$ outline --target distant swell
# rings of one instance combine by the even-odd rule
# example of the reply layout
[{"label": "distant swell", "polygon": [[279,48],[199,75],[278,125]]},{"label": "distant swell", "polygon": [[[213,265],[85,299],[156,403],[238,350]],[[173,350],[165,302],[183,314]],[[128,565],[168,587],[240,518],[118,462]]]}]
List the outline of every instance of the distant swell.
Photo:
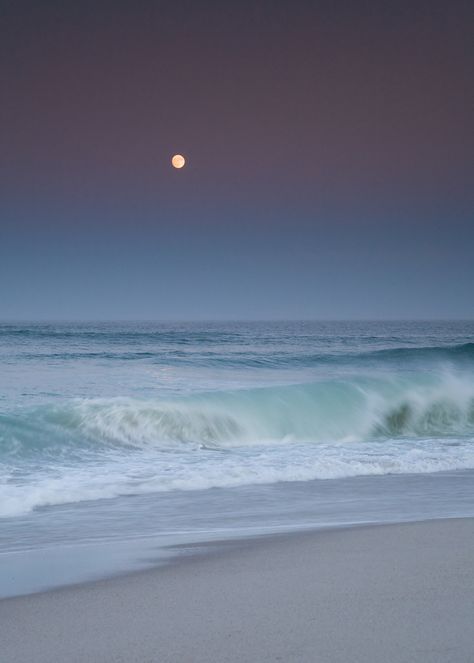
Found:
[{"label": "distant swell", "polygon": [[465,344],[418,347],[406,347],[392,348],[384,350],[377,350],[371,353],[374,356],[385,359],[394,359],[398,361],[405,359],[470,359],[474,360],[474,343],[470,342]]},{"label": "distant swell", "polygon": [[369,336],[360,344],[334,344],[331,337],[309,339],[303,336],[299,345],[293,339],[279,337],[277,344],[274,337],[250,344],[248,336],[243,332],[193,330],[189,328],[179,329],[119,328],[106,326],[102,328],[41,326],[35,325],[29,328],[0,325],[0,341],[11,346],[13,354],[22,361],[46,362],[59,361],[73,363],[80,361],[100,362],[105,361],[109,363],[117,361],[177,366],[213,368],[266,369],[273,371],[280,369],[309,369],[349,365],[416,366],[447,364],[458,366],[467,362],[474,365],[474,343],[447,344],[419,345],[397,345],[396,339],[391,340],[392,347],[383,347],[384,340]]}]

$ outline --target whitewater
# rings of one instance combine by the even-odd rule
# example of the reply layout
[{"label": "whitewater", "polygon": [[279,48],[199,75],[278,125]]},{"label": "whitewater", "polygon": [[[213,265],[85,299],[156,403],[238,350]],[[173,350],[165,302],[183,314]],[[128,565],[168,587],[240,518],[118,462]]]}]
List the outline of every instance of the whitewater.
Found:
[{"label": "whitewater", "polygon": [[0,552],[44,547],[50,542],[112,540],[197,531],[227,532],[231,529],[302,526],[318,523],[397,519],[471,514],[473,507],[466,481],[474,467],[474,322],[276,322],[272,323],[42,323],[0,324],[0,527],[3,535]]}]

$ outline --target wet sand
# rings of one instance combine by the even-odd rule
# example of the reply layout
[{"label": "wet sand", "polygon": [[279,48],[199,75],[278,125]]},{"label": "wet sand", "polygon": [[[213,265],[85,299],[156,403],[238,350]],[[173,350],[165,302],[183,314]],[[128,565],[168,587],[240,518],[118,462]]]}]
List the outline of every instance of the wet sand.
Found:
[{"label": "wet sand", "polygon": [[195,548],[195,553],[164,567],[92,583],[0,601],[1,663],[107,662],[174,663],[263,663],[271,661],[325,663],[471,663],[474,659],[474,518],[392,525],[361,527],[283,535]]}]

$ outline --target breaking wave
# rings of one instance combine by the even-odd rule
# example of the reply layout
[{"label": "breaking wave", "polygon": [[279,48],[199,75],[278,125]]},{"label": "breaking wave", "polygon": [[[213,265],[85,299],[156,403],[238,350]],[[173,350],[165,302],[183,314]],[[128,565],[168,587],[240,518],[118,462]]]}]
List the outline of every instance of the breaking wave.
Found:
[{"label": "breaking wave", "polygon": [[46,405],[0,416],[0,455],[35,453],[63,447],[76,451],[119,446],[141,448],[151,447],[178,450],[208,446],[225,449],[265,444],[307,443],[380,440],[402,436],[416,437],[469,435],[474,434],[474,380],[448,374],[436,376],[335,380],[316,383],[212,393],[167,401],[150,401],[134,399],[105,399],[75,400],[59,405]]},{"label": "breaking wave", "polygon": [[0,415],[0,516],[16,515],[41,506],[167,490],[198,490],[213,487],[400,473],[422,473],[474,467],[474,380],[467,375],[446,374],[340,379],[315,383],[211,393],[164,401],[129,399],[102,399],[76,400]]}]

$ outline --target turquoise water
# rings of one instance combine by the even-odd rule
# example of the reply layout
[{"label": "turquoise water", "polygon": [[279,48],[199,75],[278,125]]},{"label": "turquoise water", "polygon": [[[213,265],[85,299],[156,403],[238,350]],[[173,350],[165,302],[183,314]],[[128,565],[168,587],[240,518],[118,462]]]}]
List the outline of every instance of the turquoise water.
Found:
[{"label": "turquoise water", "polygon": [[200,538],[260,529],[471,514],[474,510],[466,478],[474,468],[474,322],[344,323],[281,323],[175,324],[0,324],[0,525],[2,554],[88,542],[134,541],[170,533],[179,538],[198,532]]}]

